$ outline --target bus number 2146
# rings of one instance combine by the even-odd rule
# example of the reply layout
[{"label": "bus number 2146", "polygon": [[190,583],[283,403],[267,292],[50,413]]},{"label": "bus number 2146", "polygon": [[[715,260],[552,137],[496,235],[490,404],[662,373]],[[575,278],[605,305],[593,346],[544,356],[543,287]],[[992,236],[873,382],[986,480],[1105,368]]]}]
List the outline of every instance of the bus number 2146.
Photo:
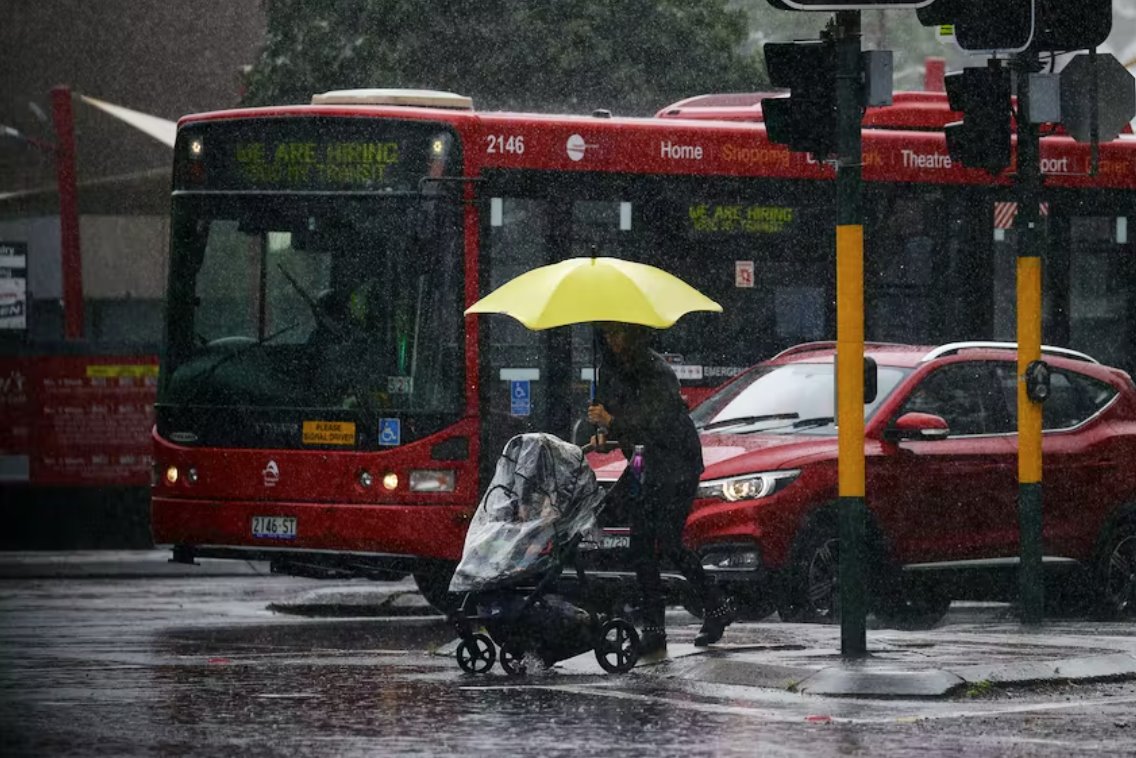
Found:
[{"label": "bus number 2146", "polygon": [[513,135],[508,136],[500,134],[496,135],[491,134],[486,136],[487,146],[487,153],[493,154],[498,153],[506,153],[519,155],[524,153],[525,148],[523,136]]}]

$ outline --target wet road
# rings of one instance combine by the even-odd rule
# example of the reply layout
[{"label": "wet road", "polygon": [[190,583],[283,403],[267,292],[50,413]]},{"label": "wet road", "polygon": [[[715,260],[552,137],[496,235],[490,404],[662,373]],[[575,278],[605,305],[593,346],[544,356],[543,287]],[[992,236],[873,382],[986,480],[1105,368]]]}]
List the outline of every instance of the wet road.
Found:
[{"label": "wet road", "polygon": [[[996,697],[942,702],[832,700],[748,687],[710,686],[666,676],[665,667],[642,668],[623,678],[559,669],[518,682],[499,674],[475,679],[461,674],[452,658],[429,654],[453,637],[440,619],[306,620],[268,613],[264,607],[320,585],[314,581],[275,577],[197,579],[0,581],[0,755],[342,755],[623,755],[913,755],[1136,755],[1136,686],[1121,684],[997,693]],[[769,624],[748,624],[730,630],[736,640],[771,634]],[[672,635],[682,639],[694,635],[693,620],[688,621]]]}]

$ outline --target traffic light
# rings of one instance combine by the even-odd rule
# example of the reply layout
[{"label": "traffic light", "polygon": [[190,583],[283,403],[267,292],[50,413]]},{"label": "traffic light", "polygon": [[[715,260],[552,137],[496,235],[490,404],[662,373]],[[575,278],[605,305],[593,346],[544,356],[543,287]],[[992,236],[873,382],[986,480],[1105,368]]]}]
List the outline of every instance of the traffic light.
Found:
[{"label": "traffic light", "polygon": [[1010,71],[992,60],[987,68],[969,68],[946,76],[945,83],[950,109],[963,113],[964,121],[947,124],[945,128],[947,146],[951,158],[968,167],[982,168],[995,175],[1000,173],[1010,164],[1011,150],[1011,86]]},{"label": "traffic light", "polygon": [[837,146],[836,64],[834,43],[828,40],[815,40],[784,43],[766,43],[764,49],[767,73],[774,87],[790,89],[790,96],[764,99],[761,104],[768,137],[771,141],[788,145],[791,150],[812,153],[820,158],[835,153]]},{"label": "traffic light", "polygon": [[953,25],[955,40],[961,49],[974,51],[1031,49],[1037,51],[1092,49],[1104,42],[1110,32],[1112,23],[1112,0],[967,0],[935,0],[932,4],[917,9],[918,18],[924,26]]}]

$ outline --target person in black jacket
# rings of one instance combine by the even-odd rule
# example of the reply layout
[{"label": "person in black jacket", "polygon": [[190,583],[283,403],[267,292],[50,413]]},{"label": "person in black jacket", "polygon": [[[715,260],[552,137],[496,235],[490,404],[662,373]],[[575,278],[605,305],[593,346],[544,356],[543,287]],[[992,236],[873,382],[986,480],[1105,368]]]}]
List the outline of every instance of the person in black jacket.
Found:
[{"label": "person in black jacket", "polygon": [[662,357],[649,348],[650,329],[636,325],[607,323],[597,325],[602,335],[601,366],[596,398],[589,407],[588,421],[606,429],[609,437],[618,443],[630,463],[635,446],[643,445],[645,466],[641,485],[634,483],[630,465],[616,487],[621,492],[630,494],[631,532],[630,549],[643,599],[644,631],[641,643],[645,655],[666,652],[664,593],[659,571],[659,553],[666,554],[686,578],[703,603],[704,622],[694,644],[707,645],[718,641],[733,618],[732,604],[724,600],[714,581],[705,574],[698,556],[683,546],[682,535],[703,468],[700,440],[681,395],[678,378]]}]

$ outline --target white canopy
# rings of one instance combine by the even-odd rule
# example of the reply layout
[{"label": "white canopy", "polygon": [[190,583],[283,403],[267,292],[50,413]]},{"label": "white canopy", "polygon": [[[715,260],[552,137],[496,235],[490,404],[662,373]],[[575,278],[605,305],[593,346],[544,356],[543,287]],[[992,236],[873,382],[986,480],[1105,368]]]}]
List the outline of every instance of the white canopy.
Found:
[{"label": "white canopy", "polygon": [[117,105],[85,95],[79,95],[83,101],[129,124],[171,148],[174,147],[177,127],[176,122],[154,116]]}]

